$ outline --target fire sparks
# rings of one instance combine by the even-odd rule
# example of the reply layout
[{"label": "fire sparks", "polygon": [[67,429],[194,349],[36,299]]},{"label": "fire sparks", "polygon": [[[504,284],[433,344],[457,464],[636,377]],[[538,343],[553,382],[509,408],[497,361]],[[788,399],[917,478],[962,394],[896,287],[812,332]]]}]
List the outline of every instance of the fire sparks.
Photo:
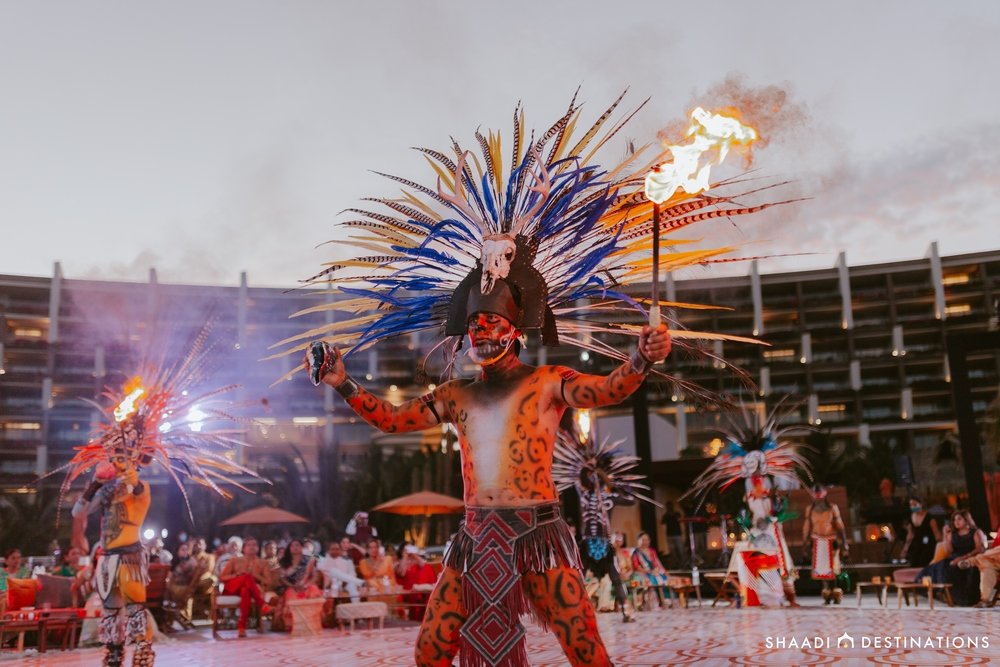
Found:
[{"label": "fire sparks", "polygon": [[[741,122],[735,116],[721,113],[711,113],[698,106],[691,114],[691,123],[685,136],[691,139],[686,144],[666,146],[674,160],[654,167],[647,175],[645,181],[645,192],[648,199],[658,204],[669,200],[679,188],[692,196],[709,188],[711,167],[722,163],[730,151],[735,146],[749,147],[760,136],[754,128]],[[703,165],[702,162],[707,153],[709,158]]]},{"label": "fire sparks", "polygon": [[141,385],[141,378],[135,377],[126,384],[124,388],[126,396],[113,411],[115,421],[119,423],[123,421],[137,410],[136,405],[139,398],[145,394],[145,390]]}]

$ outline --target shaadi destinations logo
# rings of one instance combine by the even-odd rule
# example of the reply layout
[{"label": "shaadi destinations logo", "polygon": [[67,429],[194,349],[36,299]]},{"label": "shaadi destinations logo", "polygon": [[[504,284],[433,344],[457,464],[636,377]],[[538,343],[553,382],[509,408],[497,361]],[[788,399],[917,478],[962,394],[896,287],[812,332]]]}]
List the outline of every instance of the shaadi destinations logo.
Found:
[{"label": "shaadi destinations logo", "polygon": [[961,635],[951,636],[916,636],[908,635],[894,636],[890,635],[860,636],[856,638],[846,631],[838,637],[826,636],[769,636],[765,638],[764,645],[766,649],[981,649],[985,649],[990,647],[989,635],[978,636]]}]

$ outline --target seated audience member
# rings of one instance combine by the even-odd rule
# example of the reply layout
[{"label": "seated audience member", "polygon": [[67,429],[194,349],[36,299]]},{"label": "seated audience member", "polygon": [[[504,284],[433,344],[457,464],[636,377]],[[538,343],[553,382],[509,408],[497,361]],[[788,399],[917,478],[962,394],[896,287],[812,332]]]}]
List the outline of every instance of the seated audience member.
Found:
[{"label": "seated audience member", "polygon": [[346,535],[340,539],[340,543],[343,554],[351,559],[356,567],[366,555],[365,549],[352,541],[351,537]]},{"label": "seated audience member", "polygon": [[929,576],[934,583],[952,583],[951,595],[956,605],[963,606],[971,606],[980,598],[978,570],[973,568],[961,568],[958,564],[985,551],[985,536],[976,526],[968,511],[955,511],[950,522],[944,528],[944,541],[945,558],[923,568],[917,577],[918,583],[924,576]]},{"label": "seated audience member", "polygon": [[989,606],[992,602],[994,589],[996,585],[1000,568],[1000,530],[998,530],[996,537],[988,549],[979,554],[958,561],[958,568],[965,569],[973,567],[979,569],[980,581],[980,599],[975,606],[980,607]]},{"label": "seated audience member", "polygon": [[157,563],[169,565],[173,562],[173,556],[169,551],[164,548],[164,541],[160,538],[156,538],[149,543],[148,548],[150,563]]},{"label": "seated audience member", "polygon": [[273,575],[279,568],[279,555],[277,542],[273,540],[267,540],[263,542],[261,549],[261,557],[268,563]]},{"label": "seated audience member", "polygon": [[72,546],[62,555],[62,562],[60,566],[53,570],[52,575],[72,578],[70,589],[74,607],[82,605],[84,599],[81,593],[81,589],[84,584],[84,576],[87,559],[83,550],[76,546]]},{"label": "seated audience member", "polygon": [[252,603],[256,604],[261,615],[268,615],[272,610],[265,602],[262,590],[266,590],[270,581],[270,570],[266,561],[259,557],[257,540],[251,536],[242,541],[242,555],[227,560],[219,576],[220,581],[223,585],[223,592],[227,595],[237,595],[241,597],[240,612],[238,623],[238,636],[245,637],[247,621]]},{"label": "seated audience member", "polygon": [[241,555],[243,550],[243,539],[237,536],[232,536],[227,541],[224,553],[220,555],[216,562],[214,574],[218,577],[226,563],[229,559],[237,557]]},{"label": "seated audience member", "polygon": [[192,598],[192,617],[199,617],[208,613],[210,602],[211,591],[217,580],[215,576],[216,564],[216,557],[207,550],[205,539],[198,537],[190,540],[191,548],[190,553],[197,561],[200,566],[196,581]]},{"label": "seated audience member", "polygon": [[391,555],[382,553],[380,540],[372,539],[367,544],[367,555],[358,563],[358,572],[372,590],[382,593],[392,590],[397,584],[393,559]]},{"label": "seated audience member", "polygon": [[4,555],[4,564],[0,571],[0,615],[6,611],[7,603],[8,579],[27,579],[31,577],[31,572],[27,565],[22,563],[22,555],[19,549],[15,548],[7,551]]},{"label": "seated audience member", "polygon": [[332,597],[337,597],[345,590],[353,602],[359,602],[359,587],[365,582],[357,574],[354,562],[344,554],[340,542],[330,542],[326,555],[318,562],[316,569],[324,575],[324,589],[327,596]]},{"label": "seated audience member", "polygon": [[279,596],[278,607],[275,611],[275,629],[285,629],[290,630],[292,626],[292,614],[286,603],[294,599],[303,599],[321,597],[322,593],[314,583],[315,575],[315,560],[303,554],[303,541],[293,538],[288,544],[284,554],[279,562],[278,583],[277,592]]},{"label": "seated audience member", "polygon": [[410,620],[419,621],[423,618],[423,610],[429,599],[429,594],[437,580],[437,576],[433,569],[422,556],[416,546],[404,543],[399,550],[399,560],[396,566],[396,575],[398,584],[406,591],[414,591],[403,595],[403,601],[408,607],[408,615]]},{"label": "seated audience member", "polygon": [[650,535],[645,532],[640,532],[637,537],[637,545],[632,554],[632,566],[634,574],[643,581],[646,587],[652,588],[655,592],[661,608],[666,607],[669,596],[666,590],[668,576],[659,559],[657,554],[650,545]]},{"label": "seated audience member", "polygon": [[198,582],[202,573],[202,564],[191,554],[192,542],[187,542],[180,545],[171,563],[171,572],[167,587],[166,597],[170,604],[177,610],[178,620],[185,628],[193,627],[191,623],[191,602]]},{"label": "seated audience member", "polygon": [[71,577],[75,578],[81,569],[81,557],[85,554],[77,547],[70,547],[67,551],[62,554],[59,565],[50,572],[56,576]]}]

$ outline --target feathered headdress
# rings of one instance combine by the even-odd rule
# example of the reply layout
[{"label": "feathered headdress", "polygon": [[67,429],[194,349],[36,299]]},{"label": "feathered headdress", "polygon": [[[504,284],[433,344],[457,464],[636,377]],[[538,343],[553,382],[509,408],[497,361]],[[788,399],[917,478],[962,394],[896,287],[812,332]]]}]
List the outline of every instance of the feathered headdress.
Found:
[{"label": "feathered headdress", "polygon": [[606,438],[599,442],[589,435],[583,438],[574,432],[560,428],[554,451],[552,473],[558,492],[575,489],[583,502],[585,496],[594,495],[612,502],[615,497],[627,501],[637,499],[659,506],[657,502],[647,495],[652,490],[644,482],[645,476],[634,472],[641,459],[636,456],[625,454],[620,448],[624,440],[612,441]]},{"label": "feathered headdress", "polygon": [[158,464],[178,486],[188,505],[184,483],[185,479],[207,487],[225,498],[232,497],[225,484],[253,493],[233,478],[237,474],[259,479],[258,474],[234,462],[236,449],[247,444],[241,440],[242,429],[234,427],[241,421],[229,412],[233,403],[222,397],[238,385],[229,385],[206,390],[206,369],[212,348],[209,342],[210,328],[207,324],[198,335],[188,354],[176,364],[146,364],[141,375],[132,378],[120,389],[106,388],[101,396],[105,401],[87,401],[102,413],[102,420],[88,443],[76,448],[76,453],[67,464],[49,473],[66,472],[60,494],[61,499],[75,480],[100,464],[122,455],[140,468]]},{"label": "feathered headdress", "polygon": [[802,475],[812,480],[809,462],[799,453],[800,445],[786,438],[792,435],[801,435],[809,429],[800,425],[781,427],[780,423],[785,415],[780,404],[763,420],[757,411],[741,409],[741,420],[734,414],[730,414],[730,428],[720,433],[726,443],[709,466],[693,483],[692,487],[684,496],[695,496],[702,500],[712,490],[724,491],[736,482],[758,475],[791,482],[799,482]]},{"label": "feathered headdress", "polygon": [[[347,317],[276,343],[287,349],[275,356],[300,352],[316,337],[345,348],[345,357],[393,336],[432,329],[454,337],[465,332],[469,301],[491,295],[504,282],[519,300],[516,324],[523,330],[540,330],[543,344],[568,343],[623,362],[627,357],[626,346],[597,341],[592,334],[610,332],[638,337],[641,326],[606,321],[607,313],[627,307],[645,316],[650,300],[628,296],[625,286],[651,281],[653,204],[644,195],[644,177],[655,166],[669,159],[669,153],[641,145],[616,164],[600,165],[596,157],[644,104],[608,126],[625,93],[582,133],[577,131],[583,114],[574,96],[565,114],[538,136],[526,134],[523,110],[515,108],[511,144],[505,151],[500,133],[475,133],[479,153],[468,152],[454,140],[446,151],[420,148],[437,178],[433,187],[396,176],[380,174],[403,186],[400,198],[368,198],[381,209],[350,208],[357,217],[339,224],[353,234],[335,244],[360,251],[354,258],[330,262],[327,268],[303,283],[334,291],[341,299],[301,311],[296,315],[326,310],[345,312]],[[782,202],[738,206],[736,199],[780,184],[738,191],[746,181],[732,180],[712,184],[694,195],[680,189],[661,205],[661,238],[672,247],[694,242],[675,238],[674,233],[702,220],[751,214]],[[718,258],[732,247],[663,252],[660,269],[668,271],[692,265],[736,260]],[[740,337],[678,330],[670,332],[679,345],[686,339],[753,340]],[[663,301],[662,307],[709,307]],[[737,192],[717,194],[724,185]]]},{"label": "feathered headdress", "polygon": [[585,546],[584,554],[596,560],[602,559],[609,549],[610,525],[610,513],[616,501],[627,501],[641,500],[658,506],[662,506],[647,495],[652,490],[644,482],[645,477],[633,471],[640,461],[639,457],[626,454],[619,449],[624,440],[611,441],[606,438],[599,443],[589,432],[584,436],[575,430],[561,429],[558,433],[552,468],[553,479],[559,492],[574,489],[579,497],[582,523],[580,536]]}]

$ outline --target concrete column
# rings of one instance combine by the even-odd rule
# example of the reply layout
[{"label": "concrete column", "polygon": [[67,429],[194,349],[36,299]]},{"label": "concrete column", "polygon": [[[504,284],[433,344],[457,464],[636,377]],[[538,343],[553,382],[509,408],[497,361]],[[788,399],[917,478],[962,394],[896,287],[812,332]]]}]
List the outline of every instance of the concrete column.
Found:
[{"label": "concrete column", "polygon": [[718,369],[726,368],[725,367],[723,341],[719,340],[713,340],[713,355],[716,357],[713,361],[713,366]]},{"label": "concrete column", "polygon": [[105,350],[103,345],[98,345],[95,349],[94,376],[96,378],[104,378],[106,374]]},{"label": "concrete column", "polygon": [[753,310],[753,336],[764,335],[762,294],[761,283],[757,260],[752,260],[751,265],[750,273]]},{"label": "concrete column", "polygon": [[35,471],[36,475],[40,477],[48,472],[48,448],[46,444],[39,444],[36,449],[36,466]]},{"label": "concrete column", "polygon": [[237,340],[235,344],[236,349],[243,349],[247,343],[247,322],[249,298],[248,293],[248,281],[247,272],[243,271],[240,275],[240,282],[237,305]]},{"label": "concrete column", "polygon": [[811,338],[811,333],[803,333],[801,336],[801,351],[800,362],[804,364],[811,363],[812,361]]},{"label": "concrete column", "polygon": [[149,282],[147,294],[146,323],[147,328],[146,333],[148,341],[153,335],[157,317],[158,305],[159,300],[158,275],[154,266],[149,269]]},{"label": "concrete column", "polygon": [[854,325],[849,271],[846,259],[846,253],[842,251],[839,253],[836,265],[838,273],[839,290],[841,295],[842,305],[842,329],[852,329]]},{"label": "concrete column", "polygon": [[59,325],[59,314],[61,303],[61,293],[63,278],[60,262],[55,262],[53,276],[50,289],[49,312],[48,343],[51,345],[58,341]]},{"label": "concrete column", "polygon": [[860,362],[859,360],[852,360],[850,363],[850,383],[852,390],[859,391],[862,387],[862,382]]},{"label": "concrete column", "polygon": [[688,444],[687,434],[686,413],[685,404],[682,400],[677,403],[677,409],[675,421],[675,426],[677,430],[677,443],[678,453],[687,448]]},{"label": "concrete column", "polygon": [[892,356],[905,356],[906,352],[903,335],[903,329],[901,325],[895,325],[892,329],[892,343],[893,347],[892,352]]},{"label": "concrete column", "polygon": [[942,320],[947,319],[947,314],[945,304],[942,267],[940,257],[938,253],[938,245],[936,241],[932,242],[928,250],[928,255],[930,260],[931,276],[931,280],[934,292],[934,302],[935,318]]},{"label": "concrete column", "polygon": [[770,369],[767,365],[760,368],[760,377],[759,392],[761,396],[767,396],[771,394],[771,384]]}]

